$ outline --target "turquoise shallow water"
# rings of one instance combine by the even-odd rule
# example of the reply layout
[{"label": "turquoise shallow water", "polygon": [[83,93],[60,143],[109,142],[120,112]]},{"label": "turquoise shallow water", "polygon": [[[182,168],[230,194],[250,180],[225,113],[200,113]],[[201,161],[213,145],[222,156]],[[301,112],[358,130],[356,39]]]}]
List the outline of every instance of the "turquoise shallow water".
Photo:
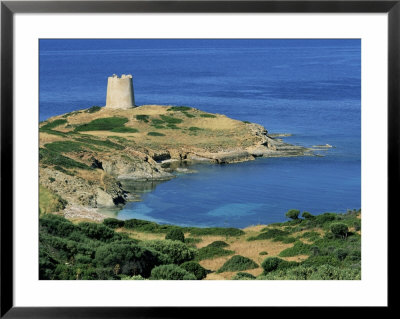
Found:
[{"label": "turquoise shallow water", "polygon": [[190,105],[205,111],[224,114],[233,118],[262,124],[272,133],[290,133],[294,135],[283,139],[289,143],[307,146],[330,143],[334,148],[319,152],[324,157],[274,158],[227,165],[196,165],[197,174],[183,174],[165,183],[137,186],[142,195],[142,201],[129,203],[117,216],[122,219],[138,218],[182,225],[203,226],[226,226],[243,227],[254,224],[285,221],[284,213],[289,209],[295,208],[317,214],[329,211],[340,212],[361,207],[361,103],[360,98],[361,76],[361,49],[359,40],[40,40],[40,119],[95,105],[105,105],[106,77],[114,73],[133,73],[136,104]]}]

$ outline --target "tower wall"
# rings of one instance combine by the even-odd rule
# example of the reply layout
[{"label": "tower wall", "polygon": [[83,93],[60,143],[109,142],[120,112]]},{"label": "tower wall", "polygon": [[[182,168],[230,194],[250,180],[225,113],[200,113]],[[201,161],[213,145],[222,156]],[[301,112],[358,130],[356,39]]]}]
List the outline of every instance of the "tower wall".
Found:
[{"label": "tower wall", "polygon": [[108,77],[106,107],[109,108],[127,109],[135,106],[134,94],[133,87],[132,76],[123,74],[120,79],[118,76],[114,75],[112,77]]}]

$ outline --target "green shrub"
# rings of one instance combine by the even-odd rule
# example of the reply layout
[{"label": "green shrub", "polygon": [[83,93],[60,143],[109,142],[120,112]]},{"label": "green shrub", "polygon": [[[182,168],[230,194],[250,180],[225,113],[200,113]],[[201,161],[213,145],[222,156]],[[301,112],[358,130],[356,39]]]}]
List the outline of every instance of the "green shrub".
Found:
[{"label": "green shrub", "polygon": [[295,246],[286,249],[280,252],[279,256],[284,257],[290,257],[300,255],[309,255],[310,253],[310,245],[305,244],[299,241],[298,241],[293,245]]},{"label": "green shrub", "polygon": [[191,107],[183,106],[172,106],[174,107],[170,107],[167,111],[188,111],[192,109]]},{"label": "green shrub", "polygon": [[146,134],[149,136],[165,136],[165,134],[157,132],[151,132],[153,131],[149,132]]},{"label": "green shrub", "polygon": [[114,218],[107,218],[103,220],[103,224],[108,227],[113,229],[117,228],[124,227],[125,222],[123,220],[119,220]]},{"label": "green shrub", "polygon": [[176,240],[178,241],[185,242],[185,240],[184,233],[179,229],[170,229],[166,235],[165,239]]},{"label": "green shrub", "polygon": [[187,244],[194,244],[199,243],[203,240],[200,238],[187,237],[184,242]]},{"label": "green shrub", "polygon": [[262,233],[256,236],[249,237],[247,240],[250,241],[259,240],[272,239],[275,241],[282,241],[287,238],[290,233],[287,231],[282,230],[273,228],[272,229],[268,228],[264,228],[262,231]]},{"label": "green shrub", "polygon": [[335,220],[337,216],[337,214],[331,213],[326,213],[322,214],[315,216],[315,221],[321,226],[322,226],[326,223],[328,223]]},{"label": "green shrub", "polygon": [[93,113],[97,112],[101,110],[101,107],[99,106],[93,106],[86,110],[87,113]]},{"label": "green shrub", "polygon": [[285,216],[288,218],[289,218],[293,220],[297,220],[300,213],[300,211],[296,209],[292,209],[287,212],[286,212]]},{"label": "green shrub", "polygon": [[232,279],[233,280],[252,280],[256,279],[256,277],[249,273],[243,272],[239,272],[233,276]]},{"label": "green shrub", "polygon": [[42,164],[53,165],[58,165],[65,168],[78,168],[83,169],[90,170],[91,168],[85,164],[80,162],[78,162],[70,158],[53,151],[47,150],[49,149],[40,148],[39,151],[39,159]]},{"label": "green shrub", "polygon": [[110,131],[116,128],[121,127],[126,123],[128,122],[128,119],[124,117],[110,117],[108,118],[102,118],[96,119],[88,123],[77,126],[75,129],[76,132],[87,131]]},{"label": "green shrub", "polygon": [[196,252],[196,250],[190,247],[179,241],[171,240],[149,240],[138,243],[143,247],[154,250],[167,256],[170,263],[179,264],[194,259]]},{"label": "green shrub", "polygon": [[224,263],[223,266],[216,272],[219,273],[229,271],[240,271],[250,269],[258,268],[259,266],[252,260],[246,257],[241,256],[239,255],[235,255]]},{"label": "green shrub", "polygon": [[216,118],[216,115],[205,113],[204,114],[200,114],[200,117],[209,118]]},{"label": "green shrub", "polygon": [[206,277],[207,275],[207,270],[204,268],[199,264],[193,261],[187,261],[179,266],[195,276],[197,280],[200,280]]},{"label": "green shrub", "polygon": [[276,270],[280,270],[289,268],[296,267],[299,265],[297,262],[289,262],[277,257],[268,257],[261,263],[261,267],[263,268],[265,274]]},{"label": "green shrub", "polygon": [[240,236],[246,233],[243,230],[235,228],[234,228],[233,228],[211,227],[213,228],[192,228],[190,231],[191,235],[198,236],[210,235],[221,236]]},{"label": "green shrub", "polygon": [[192,131],[199,131],[203,129],[196,127],[195,127],[189,127],[189,130]]},{"label": "green shrub", "polygon": [[348,228],[346,224],[342,223],[335,223],[331,225],[330,229],[333,234],[337,237],[344,238],[346,238],[348,234]]},{"label": "green shrub", "polygon": [[123,275],[121,276],[121,280],[146,280],[145,278],[140,275],[129,276]]},{"label": "green shrub", "polygon": [[310,213],[306,211],[302,213],[302,217],[306,219],[313,219],[316,217]]},{"label": "green shrub", "polygon": [[110,228],[104,225],[100,224],[93,223],[87,222],[83,222],[78,224],[78,226],[80,229],[87,237],[102,241],[107,241],[114,237],[114,231]]},{"label": "green shrub", "polygon": [[222,241],[215,241],[213,242],[208,245],[207,246],[207,247],[211,247],[222,248],[229,246],[226,242]]},{"label": "green shrub", "polygon": [[135,133],[139,132],[139,130],[135,128],[123,126],[119,127],[117,127],[112,129],[111,132],[128,133]]},{"label": "green shrub", "polygon": [[316,232],[312,231],[310,232],[306,232],[301,235],[301,238],[304,238],[310,240],[310,241],[314,241],[320,238],[320,234]]},{"label": "green shrub", "polygon": [[65,153],[70,152],[78,152],[84,150],[82,147],[83,146],[81,143],[70,141],[58,141],[50,143],[43,145],[49,150],[55,152],[61,152]]},{"label": "green shrub", "polygon": [[347,257],[348,253],[345,249],[340,248],[335,251],[335,253],[336,257],[341,261],[342,261]]},{"label": "green shrub", "polygon": [[261,255],[268,255],[268,252],[264,251],[262,251],[258,254]]},{"label": "green shrub", "polygon": [[183,122],[183,120],[178,118],[175,118],[171,116],[164,115],[160,115],[161,120],[169,124],[178,124]]},{"label": "green shrub", "polygon": [[160,256],[150,250],[147,249],[134,244],[113,242],[113,243],[108,244],[98,247],[96,251],[95,258],[97,265],[107,267],[112,267],[114,270],[117,265],[119,265],[120,273],[126,275],[132,276],[133,275],[140,275],[146,278],[150,276],[151,271],[155,266],[160,265],[163,261]]},{"label": "green shrub", "polygon": [[67,122],[67,120],[65,119],[57,119],[53,121],[44,125],[39,129],[44,130],[50,130],[63,124],[66,124]]},{"label": "green shrub", "polygon": [[140,121],[142,121],[146,123],[150,122],[149,121],[149,115],[136,115],[136,119]]},{"label": "green shrub", "polygon": [[234,254],[234,251],[228,250],[222,249],[224,248],[210,247],[203,247],[198,250],[196,258],[197,261],[208,259],[212,259],[218,257],[226,256]]},{"label": "green shrub", "polygon": [[41,229],[44,228],[47,233],[57,236],[64,237],[68,237],[75,229],[76,228],[71,222],[60,216],[55,215],[51,214],[47,214],[40,218],[40,222],[39,224]]},{"label": "green shrub", "polygon": [[102,147],[110,148],[118,150],[123,150],[125,147],[119,144],[113,142],[109,140],[108,139],[104,140],[95,139],[87,137],[82,137],[78,138],[75,138],[75,140],[81,142],[85,144],[89,144]]},{"label": "green shrub", "polygon": [[168,264],[170,265],[164,265],[158,266],[152,269],[150,279],[155,280],[196,280],[196,277],[192,274],[176,265],[172,264]]}]

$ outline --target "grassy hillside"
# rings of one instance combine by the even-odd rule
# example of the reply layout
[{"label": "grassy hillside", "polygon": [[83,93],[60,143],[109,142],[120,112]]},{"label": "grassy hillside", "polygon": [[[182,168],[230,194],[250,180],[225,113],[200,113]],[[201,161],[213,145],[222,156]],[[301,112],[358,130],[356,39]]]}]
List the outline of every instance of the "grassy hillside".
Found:
[{"label": "grassy hillside", "polygon": [[180,227],[171,225],[159,225],[155,223],[136,219],[122,221],[114,219],[105,219],[102,224],[66,220],[62,217],[49,214],[40,217],[40,279],[158,279],[197,279],[290,280],[325,279],[329,280],[344,279],[361,280],[361,211],[354,210],[343,214],[326,213],[321,215],[302,214],[305,218],[299,217],[283,223],[253,226],[245,229]]}]

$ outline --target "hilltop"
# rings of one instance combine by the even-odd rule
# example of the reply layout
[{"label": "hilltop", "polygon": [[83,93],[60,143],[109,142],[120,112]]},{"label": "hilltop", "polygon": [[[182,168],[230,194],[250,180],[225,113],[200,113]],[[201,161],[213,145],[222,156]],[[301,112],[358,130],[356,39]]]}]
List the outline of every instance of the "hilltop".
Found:
[{"label": "hilltop", "polygon": [[41,123],[39,136],[41,213],[63,211],[63,215],[68,218],[79,217],[99,221],[105,218],[95,210],[101,207],[116,207],[135,197],[125,185],[124,181],[134,180],[138,181],[165,180],[173,178],[175,170],[186,171],[178,167],[184,163],[208,162],[222,164],[253,160],[257,157],[280,157],[312,155],[310,149],[285,143],[280,139],[268,135],[268,131],[262,125],[231,119],[224,115],[208,113],[191,107],[181,106],[145,105],[128,109],[113,109],[101,107],[94,107],[53,117]]}]

